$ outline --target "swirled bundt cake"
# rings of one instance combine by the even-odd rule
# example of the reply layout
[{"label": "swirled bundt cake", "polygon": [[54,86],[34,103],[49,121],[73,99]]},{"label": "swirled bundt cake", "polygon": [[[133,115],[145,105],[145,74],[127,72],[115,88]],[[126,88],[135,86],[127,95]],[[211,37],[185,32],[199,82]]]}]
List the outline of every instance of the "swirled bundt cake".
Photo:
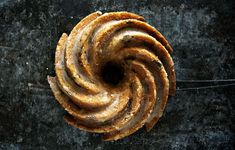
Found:
[{"label": "swirled bundt cake", "polygon": [[67,112],[67,114],[64,118],[69,124],[83,130],[98,133],[103,133],[103,140],[117,140],[132,134],[145,125],[148,131],[152,129],[162,115],[168,99],[168,95],[174,95],[176,88],[176,80],[173,61],[170,55],[173,51],[170,45],[160,32],[145,22],[143,17],[129,12],[112,12],[103,14],[98,11],[89,15],[79,22],[73,29],[69,35],[63,33],[57,45],[55,57],[55,68],[56,76],[52,77],[48,76],[48,81],[56,99]]}]

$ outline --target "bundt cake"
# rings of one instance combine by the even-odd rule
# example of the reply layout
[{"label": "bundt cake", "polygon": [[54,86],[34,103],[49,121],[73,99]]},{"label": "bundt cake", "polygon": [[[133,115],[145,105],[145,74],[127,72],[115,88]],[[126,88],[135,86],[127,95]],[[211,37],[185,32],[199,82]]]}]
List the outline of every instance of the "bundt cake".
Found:
[{"label": "bundt cake", "polygon": [[91,14],[80,21],[73,29],[69,35],[63,33],[57,45],[55,56],[55,67],[56,77],[48,76],[48,81],[56,99],[67,112],[64,118],[67,123],[82,130],[90,132],[101,133],[104,140],[108,141],[120,139],[133,133],[145,125],[148,132],[152,129],[162,115],[168,99],[168,95],[174,95],[176,88],[176,80],[173,61],[170,55],[173,51],[168,42],[159,31],[145,22],[143,17],[130,12],[111,12],[103,14],[99,11]]}]

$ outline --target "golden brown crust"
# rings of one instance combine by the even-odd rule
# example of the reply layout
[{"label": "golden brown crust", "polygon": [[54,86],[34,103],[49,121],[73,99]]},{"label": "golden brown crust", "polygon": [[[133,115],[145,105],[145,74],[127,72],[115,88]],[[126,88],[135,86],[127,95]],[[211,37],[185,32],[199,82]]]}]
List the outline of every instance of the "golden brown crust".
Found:
[{"label": "golden brown crust", "polygon": [[68,71],[68,72],[75,82],[79,85],[87,89],[91,92],[97,92],[97,88],[101,88],[96,86],[98,86],[96,82],[96,84],[92,84],[91,81],[86,81],[88,80],[84,74],[84,69],[78,62],[77,56],[78,54],[78,48],[82,46],[80,45],[83,43],[79,43],[78,38],[83,34],[81,34],[86,26],[95,19],[102,15],[102,13],[98,11],[89,15],[79,22],[73,29],[70,34],[68,38],[68,43],[66,48],[65,57],[66,68]]},{"label": "golden brown crust", "polygon": [[136,61],[130,61],[130,68],[139,76],[142,81],[142,84],[145,83],[147,87],[143,88],[145,89],[145,93],[144,98],[141,103],[141,108],[138,113],[139,114],[136,114],[132,120],[122,128],[119,130],[113,132],[105,133],[103,137],[103,139],[107,141],[120,139],[133,133],[143,126],[152,111],[153,108],[156,101],[156,91],[157,87],[156,87],[154,79],[152,75],[144,65]]},{"label": "golden brown crust", "polygon": [[144,92],[142,86],[141,88],[141,83],[139,78],[135,77],[133,77],[133,83],[132,87],[133,95],[131,99],[129,108],[126,109],[118,118],[107,124],[100,126],[92,126],[84,125],[84,123],[79,120],[75,118],[70,115],[66,115],[64,118],[67,123],[73,126],[89,132],[103,133],[112,132],[116,131],[116,130],[120,129],[136,115],[140,108],[140,103],[143,98],[143,96]]},{"label": "golden brown crust", "polygon": [[[148,132],[152,129],[162,115],[169,95],[174,95],[176,88],[176,80],[173,60],[171,57],[173,50],[162,34],[155,28],[144,22],[144,18],[138,15],[127,12],[112,12],[103,14],[100,12],[94,12],[83,19],[74,27],[69,36],[64,33],[61,37],[57,45],[55,59],[55,65],[56,77],[48,77],[48,81],[56,99],[68,113],[64,118],[67,123],[82,130],[99,133],[103,133],[103,139],[107,141],[120,139],[132,134],[145,125]],[[111,85],[104,80],[101,74],[106,73],[101,69],[110,62],[114,63],[123,69],[124,78],[115,85]]]}]

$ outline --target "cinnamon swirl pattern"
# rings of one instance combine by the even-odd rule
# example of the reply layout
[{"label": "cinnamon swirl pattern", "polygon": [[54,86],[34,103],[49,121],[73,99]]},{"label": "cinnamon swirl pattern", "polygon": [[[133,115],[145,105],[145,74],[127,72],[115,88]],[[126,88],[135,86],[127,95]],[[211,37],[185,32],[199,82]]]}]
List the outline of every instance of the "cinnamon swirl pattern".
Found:
[{"label": "cinnamon swirl pattern", "polygon": [[83,19],[75,26],[69,35],[63,33],[57,45],[55,57],[55,68],[56,76],[52,77],[48,76],[48,81],[56,99],[67,112],[64,118],[67,123],[82,130],[90,132],[101,133],[104,140],[108,141],[120,139],[133,133],[145,125],[148,132],[152,129],[162,115],[168,99],[168,95],[174,95],[176,88],[176,80],[173,61],[170,55],[173,51],[170,45],[160,32],[145,22],[143,17],[129,12],[112,12],[108,13],[94,12]]}]

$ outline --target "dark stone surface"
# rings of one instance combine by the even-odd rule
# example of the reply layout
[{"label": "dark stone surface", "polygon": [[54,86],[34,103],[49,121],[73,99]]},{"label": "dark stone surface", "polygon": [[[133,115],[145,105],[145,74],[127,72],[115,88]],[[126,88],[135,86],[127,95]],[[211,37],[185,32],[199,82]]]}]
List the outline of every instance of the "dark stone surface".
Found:
[{"label": "dark stone surface", "polygon": [[46,78],[47,74],[54,75],[53,67],[55,46],[60,36],[64,31],[68,33],[79,20],[95,10],[108,11],[117,11],[124,10],[134,12],[144,16],[149,23],[157,28],[168,39],[175,51],[173,57],[175,63],[178,80],[183,79],[224,79],[235,78],[235,12],[235,5],[233,0],[228,1],[220,0],[212,1],[198,0],[189,2],[184,0],[153,0],[149,1],[143,0],[123,0],[115,1],[97,0],[91,1],[80,0],[0,0],[0,7],[0,130],[0,149],[107,149],[212,149],[234,149],[235,145],[234,129],[235,115],[235,86],[201,90],[177,91],[176,96],[170,98],[164,115],[151,132],[147,133],[142,129],[130,137],[114,142],[101,142],[99,135],[83,132],[68,125],[61,119],[65,112],[55,100],[49,88]]}]

